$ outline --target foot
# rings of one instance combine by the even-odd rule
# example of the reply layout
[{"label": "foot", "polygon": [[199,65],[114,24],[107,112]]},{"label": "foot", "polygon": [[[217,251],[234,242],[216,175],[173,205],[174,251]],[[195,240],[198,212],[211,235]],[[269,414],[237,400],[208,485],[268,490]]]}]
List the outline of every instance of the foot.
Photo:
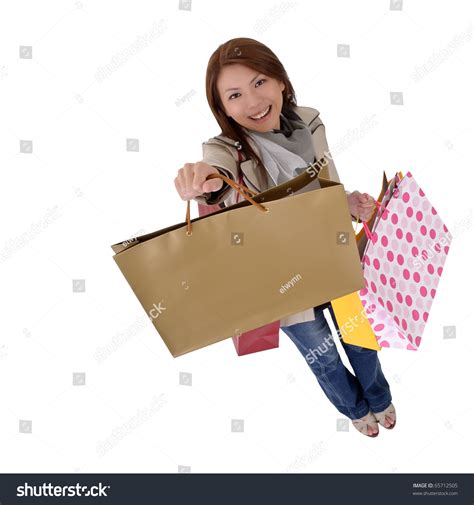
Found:
[{"label": "foot", "polygon": [[363,434],[372,438],[378,436],[379,432],[377,424],[377,420],[373,413],[370,410],[365,416],[359,419],[353,420],[352,419],[352,423],[357,430]]},{"label": "foot", "polygon": [[392,403],[383,411],[376,413],[374,411],[374,415],[378,422],[387,429],[394,429],[396,422],[396,413],[395,408]]}]

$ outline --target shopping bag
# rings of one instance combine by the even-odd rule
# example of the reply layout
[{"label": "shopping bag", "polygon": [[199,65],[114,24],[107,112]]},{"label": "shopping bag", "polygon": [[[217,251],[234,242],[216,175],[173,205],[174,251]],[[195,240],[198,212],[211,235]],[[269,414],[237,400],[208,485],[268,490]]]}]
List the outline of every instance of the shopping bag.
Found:
[{"label": "shopping bag", "polygon": [[331,305],[338,325],[342,340],[346,343],[370,349],[377,350],[381,349],[369,320],[371,308],[363,305],[358,292],[354,292],[331,301]]},{"label": "shopping bag", "polygon": [[[370,312],[370,307],[364,308],[358,292],[354,292],[330,301],[332,306],[342,340],[346,343],[379,351],[381,348],[377,341],[376,336],[368,319]],[[361,260],[363,258],[367,245],[368,237],[365,230],[373,228],[377,215],[376,211],[371,218],[360,230],[356,235],[356,239]],[[387,192],[389,185],[385,172],[383,172],[381,190],[376,202],[381,202]]]},{"label": "shopping bag", "polygon": [[386,211],[382,212],[369,241],[364,259],[365,286],[359,293],[364,308],[374,305],[375,309],[369,319],[380,347],[418,350],[442,273],[450,246],[451,234],[434,207],[416,181],[411,172],[407,172],[406,176],[401,179],[398,173],[395,178],[397,182],[391,196],[387,195]]},{"label": "shopping bag", "polygon": [[[233,335],[232,340],[238,356],[254,353],[279,347],[279,334],[280,322],[276,321],[237,335]],[[220,205],[205,205],[198,202],[198,208],[199,216],[205,216],[221,209]],[[238,182],[242,185],[242,177]]]},{"label": "shopping bag", "polygon": [[232,337],[233,342],[238,356],[245,355],[266,350],[277,348],[279,347],[279,337],[280,321],[278,320],[272,323],[264,325],[260,327]]},{"label": "shopping bag", "polygon": [[[318,171],[308,169],[289,181],[269,189],[252,198],[236,183],[222,174],[210,174],[207,179],[219,177],[241,193],[245,200],[206,216],[190,219],[189,200],[187,204],[186,221],[136,238],[133,242],[119,242],[111,246],[115,253],[114,260],[171,353],[175,357],[264,325],[362,288],[364,280],[343,184],[317,177]],[[283,198],[291,189],[292,195]]]}]

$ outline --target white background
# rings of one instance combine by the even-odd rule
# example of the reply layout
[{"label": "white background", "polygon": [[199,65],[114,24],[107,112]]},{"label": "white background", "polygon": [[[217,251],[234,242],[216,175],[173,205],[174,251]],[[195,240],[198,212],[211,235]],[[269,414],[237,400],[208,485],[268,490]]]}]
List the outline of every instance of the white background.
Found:
[{"label": "white background", "polygon": [[[0,472],[471,472],[472,468],[472,357],[473,135],[473,52],[472,2],[404,1],[401,10],[387,1],[194,2],[181,9],[178,2],[3,1],[0,14],[0,263],[2,298],[0,345]],[[238,358],[230,339],[175,359],[170,354],[114,262],[111,244],[183,221],[186,208],[172,183],[180,166],[201,159],[201,143],[220,132],[205,98],[205,72],[209,57],[219,44],[237,36],[253,37],[269,46],[286,66],[300,105],[320,109],[338,171],[346,189],[357,189],[378,196],[383,169],[391,178],[397,170],[411,171],[454,236],[419,352],[384,349],[379,356],[399,414],[396,428],[370,440],[348,425],[348,431],[336,430],[342,415],[329,403],[300,352],[282,331],[279,348]],[[337,57],[337,44],[350,44],[350,57]],[[127,139],[139,139],[139,151],[127,151]],[[444,326],[455,326],[455,338],[443,338]],[[192,374],[192,385],[179,384],[180,373]],[[403,104],[391,103],[390,92],[402,92]],[[232,432],[232,420],[244,420],[242,432]],[[99,360],[97,350],[108,347],[107,359]],[[73,291],[83,280],[85,292]],[[149,41],[133,50],[136,40]]]}]

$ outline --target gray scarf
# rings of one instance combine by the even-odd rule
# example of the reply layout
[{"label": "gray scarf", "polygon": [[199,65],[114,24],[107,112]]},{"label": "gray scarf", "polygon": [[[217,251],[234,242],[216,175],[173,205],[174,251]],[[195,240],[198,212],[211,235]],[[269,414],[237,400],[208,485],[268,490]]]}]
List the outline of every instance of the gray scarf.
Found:
[{"label": "gray scarf", "polygon": [[280,115],[281,129],[275,129],[265,132],[258,132],[244,128],[259,149],[262,161],[266,169],[269,187],[283,183],[297,176],[311,163],[315,161],[315,154],[311,131],[304,121],[289,107],[285,107]]}]

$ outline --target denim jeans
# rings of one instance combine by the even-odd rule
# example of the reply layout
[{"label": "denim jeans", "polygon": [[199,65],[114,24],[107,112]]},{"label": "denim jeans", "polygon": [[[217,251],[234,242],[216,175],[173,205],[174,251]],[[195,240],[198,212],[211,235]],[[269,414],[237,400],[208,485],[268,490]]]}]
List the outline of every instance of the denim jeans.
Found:
[{"label": "denim jeans", "polygon": [[341,360],[328,324],[323,313],[324,308],[328,308],[337,331],[339,328],[331,304],[326,303],[314,308],[315,320],[286,326],[281,328],[290,338],[303,355],[326,395],[335,407],[343,414],[351,419],[358,419],[366,415],[369,411],[380,412],[389,406],[392,400],[389,385],[383,374],[378,357],[377,351],[346,343],[340,340],[356,376],[351,373],[344,365]]}]

